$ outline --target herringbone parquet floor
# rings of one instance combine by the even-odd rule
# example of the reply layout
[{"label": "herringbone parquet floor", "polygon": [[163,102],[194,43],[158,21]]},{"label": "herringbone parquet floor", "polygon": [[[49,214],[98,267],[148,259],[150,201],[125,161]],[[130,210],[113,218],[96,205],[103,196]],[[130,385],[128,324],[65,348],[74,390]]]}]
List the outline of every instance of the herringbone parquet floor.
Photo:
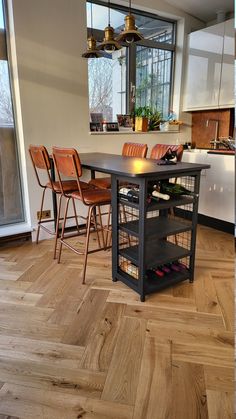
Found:
[{"label": "herringbone parquet floor", "polygon": [[104,252],[90,255],[86,286],[80,283],[81,258],[68,250],[63,252],[61,265],[52,260],[53,241],[43,241],[38,245],[28,243],[18,246],[1,248],[0,256],[0,418],[43,419],[209,419],[233,419],[233,299],[234,243],[232,236],[204,227],[198,227],[196,279],[194,284],[184,283],[147,298],[145,303],[140,303],[138,295],[121,283],[112,283],[110,253]]}]

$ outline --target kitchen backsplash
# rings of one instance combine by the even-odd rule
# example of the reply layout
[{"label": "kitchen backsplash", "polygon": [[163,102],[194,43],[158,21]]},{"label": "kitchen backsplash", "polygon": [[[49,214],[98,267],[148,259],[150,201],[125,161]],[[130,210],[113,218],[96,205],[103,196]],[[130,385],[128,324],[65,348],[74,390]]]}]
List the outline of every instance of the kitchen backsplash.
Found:
[{"label": "kitchen backsplash", "polygon": [[[218,137],[224,137],[233,136],[234,120],[234,109],[223,109],[221,110],[214,110],[198,111],[192,112],[192,143],[198,148],[211,148],[210,141],[214,139],[215,135],[216,123],[215,121],[219,121],[218,128]],[[207,120],[209,121],[208,126],[207,125]]]}]

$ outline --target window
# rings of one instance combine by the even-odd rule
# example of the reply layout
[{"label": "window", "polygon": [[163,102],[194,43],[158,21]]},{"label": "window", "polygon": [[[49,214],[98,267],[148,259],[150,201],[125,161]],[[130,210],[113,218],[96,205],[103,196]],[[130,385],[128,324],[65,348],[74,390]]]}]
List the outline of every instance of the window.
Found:
[{"label": "window", "polygon": [[18,155],[12,101],[12,96],[10,78],[9,65],[7,55],[6,34],[3,9],[3,2],[0,0],[0,93],[1,91],[0,98],[0,226],[4,226],[17,223],[24,221],[24,215],[21,182],[18,160]]},{"label": "window", "polygon": [[168,116],[170,105],[171,83],[171,73],[172,55],[170,51],[160,49],[143,47],[137,46],[136,53],[136,106],[149,106],[154,109],[161,110],[164,117]]},{"label": "window", "polygon": [[126,53],[126,49],[125,47],[120,50],[115,52],[111,55],[107,55],[107,57],[102,57],[98,59],[89,59],[88,62],[89,88],[89,105],[91,113],[103,113],[104,120],[112,122],[112,121],[116,121],[116,114],[122,114],[126,113],[126,59],[127,61]]},{"label": "window", "polygon": [[[131,11],[135,18],[137,27],[144,36],[144,40],[132,45],[125,44],[122,49],[111,54],[106,54],[101,58],[88,60],[89,92],[89,104],[91,113],[102,113],[104,118],[108,121],[117,121],[117,114],[130,113],[134,107],[148,106],[162,113],[163,118],[167,118],[172,102],[172,78],[175,44],[175,22],[162,19],[156,16],[136,11]],[[108,19],[108,9],[106,4],[98,0],[93,3],[93,32],[98,43],[102,41],[104,36],[104,29],[107,25]],[[115,30],[116,35],[124,29],[124,18],[128,12],[127,8],[111,4],[111,25]],[[87,22],[91,22],[90,15],[90,2],[87,2]],[[87,32],[90,34],[90,27]]]}]

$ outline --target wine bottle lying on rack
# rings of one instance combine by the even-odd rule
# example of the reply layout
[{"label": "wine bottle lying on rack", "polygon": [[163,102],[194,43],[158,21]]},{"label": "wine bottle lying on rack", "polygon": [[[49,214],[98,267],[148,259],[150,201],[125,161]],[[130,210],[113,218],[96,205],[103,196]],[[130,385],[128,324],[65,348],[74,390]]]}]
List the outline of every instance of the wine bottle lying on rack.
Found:
[{"label": "wine bottle lying on rack", "polygon": [[170,199],[170,195],[166,194],[164,194],[156,190],[155,189],[152,193],[152,197],[161,199],[165,200],[169,200]]},{"label": "wine bottle lying on rack", "polygon": [[119,196],[124,200],[129,201],[127,202],[139,203],[139,191],[137,188],[123,187],[119,189]]},{"label": "wine bottle lying on rack", "polygon": [[197,196],[194,192],[187,189],[183,186],[177,183],[165,182],[162,181],[160,185],[160,191],[161,193],[170,195],[170,197],[175,197],[183,195]]}]

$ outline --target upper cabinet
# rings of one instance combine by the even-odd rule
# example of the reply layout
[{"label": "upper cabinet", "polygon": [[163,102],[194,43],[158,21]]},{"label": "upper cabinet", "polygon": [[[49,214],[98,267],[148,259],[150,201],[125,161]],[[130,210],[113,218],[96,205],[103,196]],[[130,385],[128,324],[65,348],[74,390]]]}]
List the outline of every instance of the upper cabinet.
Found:
[{"label": "upper cabinet", "polygon": [[234,107],[235,103],[234,98],[234,20],[232,19],[225,22],[224,44],[223,51],[222,70],[220,87],[219,98],[219,107],[221,108],[230,107]]},{"label": "upper cabinet", "polygon": [[188,111],[194,110],[226,108],[234,106],[234,20],[232,19],[192,33],[188,37],[188,53],[186,79],[184,94],[183,110]]}]

